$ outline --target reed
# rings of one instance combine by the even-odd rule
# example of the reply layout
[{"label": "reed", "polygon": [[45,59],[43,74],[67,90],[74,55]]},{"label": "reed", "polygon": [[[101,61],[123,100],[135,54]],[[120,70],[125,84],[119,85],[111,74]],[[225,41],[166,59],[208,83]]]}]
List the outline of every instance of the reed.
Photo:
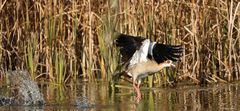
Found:
[{"label": "reed", "polygon": [[28,45],[27,49],[27,53],[26,51],[27,56],[26,59],[28,61],[26,61],[28,68],[29,71],[31,75],[31,78],[34,79],[35,77],[35,73],[34,75],[35,71],[35,66],[33,58],[33,50],[30,45],[29,47]]},{"label": "reed", "polygon": [[56,77],[56,81],[58,84],[62,84],[65,83],[65,70],[66,72],[65,65],[65,59],[63,53],[64,52],[59,51],[61,52],[55,52],[56,56],[55,54],[55,69],[56,73],[55,71],[56,76],[54,77]]},{"label": "reed", "polygon": [[152,80],[150,76],[148,83],[152,85],[169,83],[170,77],[179,80],[189,80],[193,83],[199,84],[221,82],[225,81],[229,82],[239,80],[240,68],[240,33],[239,29],[240,23],[240,3],[234,0],[206,0],[202,1],[192,0],[184,0],[172,1],[168,0],[154,1],[153,0],[147,1],[142,0],[136,1],[104,0],[100,1],[94,0],[84,0],[80,1],[74,0],[69,1],[59,0],[26,1],[12,0],[1,0],[0,3],[0,59],[0,69],[4,71],[8,70],[23,69],[28,69],[33,79],[38,79],[42,78],[48,81],[61,84],[67,83],[72,79],[76,80],[79,77],[85,80],[94,81],[99,79],[109,81],[111,81],[111,75],[115,70],[119,62],[119,53],[113,44],[114,38],[113,30],[133,35],[140,35],[162,43],[177,44],[182,44],[185,48],[183,56],[181,60],[178,64],[178,68],[174,71],[162,71],[160,75],[154,75]]}]

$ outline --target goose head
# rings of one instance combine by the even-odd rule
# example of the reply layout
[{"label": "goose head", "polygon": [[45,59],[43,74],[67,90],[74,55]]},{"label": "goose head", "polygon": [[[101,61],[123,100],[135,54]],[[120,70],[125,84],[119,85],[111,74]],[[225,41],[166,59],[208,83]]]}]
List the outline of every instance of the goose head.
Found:
[{"label": "goose head", "polygon": [[164,61],[163,65],[162,63],[163,67],[176,67],[173,63],[173,61],[171,60],[168,60]]}]

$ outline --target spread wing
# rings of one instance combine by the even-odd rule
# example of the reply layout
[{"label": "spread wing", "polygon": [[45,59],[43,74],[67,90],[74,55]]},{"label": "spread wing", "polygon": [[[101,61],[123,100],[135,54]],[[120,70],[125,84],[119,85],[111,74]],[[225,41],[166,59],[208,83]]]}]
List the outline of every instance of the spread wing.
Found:
[{"label": "spread wing", "polygon": [[128,35],[122,34],[120,34],[117,39],[116,42],[116,46],[120,48],[120,52],[122,56],[122,58],[121,59],[124,64],[126,63],[130,66],[134,65],[135,64],[143,61],[147,61],[148,49],[150,42],[150,40],[139,36],[136,37]]},{"label": "spread wing", "polygon": [[154,42],[150,42],[150,40],[139,36],[132,36],[123,34],[119,34],[116,41],[116,46],[120,48],[120,52],[122,56],[121,59],[121,60],[123,63],[128,65],[128,67],[143,61],[147,61],[147,59],[155,60],[157,63],[161,63],[167,60],[177,61],[182,55],[183,49],[184,48],[180,45],[170,45],[162,44]]},{"label": "spread wing", "polygon": [[148,54],[148,58],[150,59],[154,59],[157,63],[161,63],[167,60],[177,61],[182,55],[183,49],[184,48],[180,45],[168,45],[156,43],[153,47],[152,51],[152,55],[149,56]]}]

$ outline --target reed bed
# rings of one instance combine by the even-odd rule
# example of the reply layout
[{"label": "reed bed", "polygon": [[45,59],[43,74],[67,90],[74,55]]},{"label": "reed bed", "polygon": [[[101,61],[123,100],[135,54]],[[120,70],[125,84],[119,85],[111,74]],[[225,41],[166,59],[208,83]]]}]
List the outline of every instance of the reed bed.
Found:
[{"label": "reed bed", "polygon": [[178,64],[177,70],[172,71],[167,69],[160,74],[148,79],[153,81],[153,83],[158,84],[168,83],[173,79],[175,81],[188,81],[199,84],[221,82],[229,82],[239,80],[240,72],[240,3],[236,0],[162,0],[158,1],[150,0],[141,0],[137,1],[125,0],[37,0],[29,0],[25,1],[17,0],[0,0],[0,64],[1,72],[18,69],[27,69],[31,74],[32,79],[42,79],[56,83],[63,84],[80,77],[84,80],[94,81],[97,80],[111,80],[111,76],[117,68],[119,61],[119,53],[113,44],[114,38],[114,30],[124,33],[134,35],[140,35],[162,43],[175,44],[181,44],[185,46],[184,54],[181,60]]}]

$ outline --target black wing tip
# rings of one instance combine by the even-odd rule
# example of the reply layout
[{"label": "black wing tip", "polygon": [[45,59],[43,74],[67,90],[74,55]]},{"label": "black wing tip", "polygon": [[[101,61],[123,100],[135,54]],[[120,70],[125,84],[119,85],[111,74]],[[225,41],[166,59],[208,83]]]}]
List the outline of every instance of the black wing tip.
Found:
[{"label": "black wing tip", "polygon": [[175,58],[171,60],[175,61],[179,60],[179,58],[183,56],[184,46],[182,45],[171,45],[169,49],[171,51],[169,53],[172,58]]},{"label": "black wing tip", "polygon": [[153,53],[154,58],[157,63],[161,63],[167,60],[178,61],[180,57],[182,57],[184,49],[184,46],[182,45],[172,45],[160,44],[156,44],[154,48]]}]

